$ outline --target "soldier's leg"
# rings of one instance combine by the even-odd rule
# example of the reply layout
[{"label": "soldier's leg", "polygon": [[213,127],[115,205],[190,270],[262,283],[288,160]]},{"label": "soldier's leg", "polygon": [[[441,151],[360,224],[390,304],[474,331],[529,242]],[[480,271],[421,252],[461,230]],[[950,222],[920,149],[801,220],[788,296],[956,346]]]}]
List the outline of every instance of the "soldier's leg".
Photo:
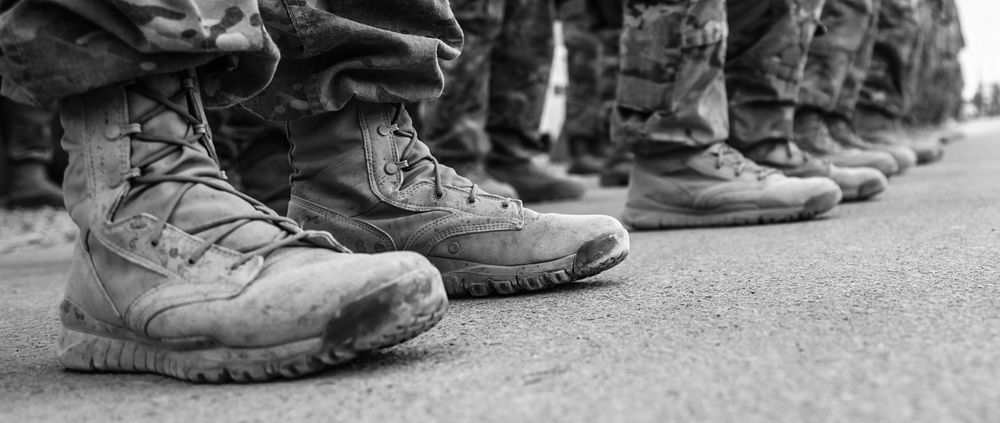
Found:
[{"label": "soldier's leg", "polygon": [[[57,351],[61,363],[73,369],[154,372],[194,381],[250,381],[302,375],[351,358],[363,352],[398,343],[427,329],[439,319],[447,304],[439,273],[424,258],[410,252],[379,255],[352,254],[326,232],[305,231],[233,189],[221,176],[201,100],[230,103],[260,90],[270,78],[279,55],[262,24],[256,1],[198,2],[115,2],[68,0],[59,2],[22,0],[0,14],[0,66],[6,95],[40,103],[61,99],[60,115],[66,132],[62,143],[71,156],[64,183],[66,206],[80,231],[61,314],[63,329]],[[390,98],[400,83],[431,96],[440,88],[436,60],[455,56],[457,49],[435,37],[420,37],[411,49],[403,49],[409,36],[399,33],[377,42],[341,28],[338,38],[348,50],[388,54],[373,63],[409,62],[399,82],[390,71],[381,85],[371,73],[304,87],[320,105],[327,104],[320,93],[344,89],[362,96]],[[292,94],[270,103],[275,112],[310,108]],[[451,15],[444,7],[425,34],[440,34]],[[340,63],[339,69],[352,69],[353,62],[340,53],[326,64]],[[457,26],[448,36],[458,41]],[[407,33],[419,33],[419,23]],[[298,84],[317,83],[299,78]]]},{"label": "soldier's leg", "polygon": [[492,52],[495,48],[503,24],[506,0],[454,0],[451,4],[457,20],[463,29],[465,37],[462,54],[458,59],[441,64],[447,83],[440,97],[424,104],[420,119],[424,126],[421,130],[430,147],[441,162],[455,168],[458,173],[472,180],[488,191],[500,195],[517,198],[517,193],[510,185],[495,180],[485,172],[485,164],[491,145],[486,129],[489,107]]},{"label": "soldier's leg", "polygon": [[[315,103],[325,109],[310,109],[311,116],[289,122],[287,128],[292,146],[291,163],[294,170],[289,215],[307,228],[328,230],[355,251],[412,250],[425,255],[441,270],[448,292],[457,295],[505,294],[546,288],[584,278],[617,265],[628,252],[628,234],[619,222],[608,216],[571,216],[537,213],[523,207],[520,201],[489,193],[438,161],[426,144],[421,141],[402,102],[423,100],[421,91],[396,91],[397,100],[383,95],[395,84],[409,83],[418,88],[441,83],[437,67],[439,49],[447,47],[426,36],[434,72],[404,79],[393,77],[391,68],[378,61],[358,61],[359,70],[349,76],[375,78],[373,88],[329,92],[331,101]],[[330,80],[326,75],[341,69],[338,43],[344,42],[341,27],[322,28],[324,11],[304,5],[289,5],[287,11],[279,10],[273,16],[293,20],[287,27],[308,33],[284,32],[277,38],[285,61],[290,55],[294,69],[284,69],[284,61],[265,95],[282,94],[296,99],[295,85],[282,85],[284,70],[313,69],[295,80]],[[430,19],[426,13],[412,13],[416,3],[409,0],[369,1],[356,3],[373,6],[364,10],[375,15],[401,10],[411,12],[384,23],[384,28],[418,35],[423,27],[407,28],[407,24],[439,26],[446,16]],[[309,48],[294,51],[294,41],[319,30]],[[447,1],[433,2],[447,12]],[[325,94],[309,91],[306,99]],[[365,52],[357,44],[350,51]],[[523,6],[538,4],[524,0]],[[257,101],[255,107],[268,105]],[[493,72],[504,70],[493,66]]]},{"label": "soldier's leg", "polygon": [[568,84],[566,90],[566,119],[560,135],[561,141],[567,144],[570,156],[570,165],[568,171],[575,174],[592,174],[600,171],[605,157],[601,152],[600,128],[601,98],[600,94],[602,45],[590,13],[587,12],[587,0],[568,0],[560,6],[559,17],[562,25],[567,55]]},{"label": "soldier's leg", "polygon": [[549,147],[541,138],[539,130],[550,73],[553,49],[554,3],[550,0],[507,0],[502,27],[490,61],[489,98],[489,112],[487,116],[487,132],[492,146],[487,158],[487,170],[494,177],[513,186],[524,201],[543,201],[578,198],[583,195],[584,187],[577,181],[556,175],[534,163],[531,159],[547,152]]},{"label": "soldier's leg", "polygon": [[[808,49],[814,35],[823,0],[729,0],[727,4],[730,31],[727,62],[725,67],[731,125],[729,143],[758,163],[779,169],[787,175],[805,177],[809,176],[828,177],[837,182],[843,192],[845,200],[857,200],[869,198],[882,192],[887,186],[886,177],[875,169],[863,167],[840,167],[815,157],[792,142],[794,137],[794,115],[800,81],[803,75]],[[818,151],[814,146],[824,139],[808,139],[807,150]]]},{"label": "soldier's leg", "polygon": [[838,103],[851,70],[851,63],[864,46],[869,28],[874,22],[875,9],[872,0],[827,0],[822,11],[821,22],[826,30],[825,34],[815,37],[809,47],[795,114],[795,138],[798,145],[810,153],[842,167],[870,167],[878,169],[887,176],[897,174],[899,170],[898,162],[887,152],[845,146],[832,136],[827,122],[836,118]]},{"label": "soldier's leg", "polygon": [[872,0],[872,12],[868,19],[860,46],[851,59],[832,112],[826,116],[825,120],[831,136],[837,143],[849,148],[855,148],[867,151],[880,151],[892,155],[898,170],[898,175],[916,164],[916,154],[906,146],[894,144],[877,144],[869,142],[857,134],[852,120],[871,64],[875,44],[878,38],[878,25],[881,8],[882,0]]},{"label": "soldier's leg", "polygon": [[621,70],[613,128],[614,136],[630,145],[637,158],[632,174],[624,220],[639,229],[713,225],[756,223],[807,218],[833,208],[841,199],[840,189],[828,178],[789,178],[772,169],[758,166],[724,143],[729,134],[725,81],[723,72],[727,29],[724,1],[677,1],[631,0],[626,2]]},{"label": "soldier's leg", "polygon": [[48,168],[54,157],[53,128],[56,123],[56,109],[49,107],[37,107],[20,104],[4,98],[0,102],[0,134],[4,148],[6,163],[6,173],[5,177],[8,200],[8,205],[12,207],[35,207],[42,206],[63,207],[62,189],[48,177]]}]

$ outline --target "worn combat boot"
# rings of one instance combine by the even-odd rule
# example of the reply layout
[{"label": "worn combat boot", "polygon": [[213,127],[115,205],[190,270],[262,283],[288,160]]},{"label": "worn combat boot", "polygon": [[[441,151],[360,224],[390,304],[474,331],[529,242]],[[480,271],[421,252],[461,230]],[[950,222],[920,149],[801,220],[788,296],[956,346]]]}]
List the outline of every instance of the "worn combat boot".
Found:
[{"label": "worn combat boot", "polygon": [[649,229],[770,223],[807,219],[833,209],[841,200],[841,191],[831,179],[821,177],[799,178],[786,176],[776,170],[758,165],[723,143],[717,143],[706,148],[686,153],[657,157],[638,157],[632,171],[631,182],[623,222],[637,229]]},{"label": "worn combat boot", "polygon": [[481,296],[541,289],[595,275],[618,264],[628,254],[628,234],[618,221],[608,216],[572,216],[537,213],[523,207],[520,201],[487,193],[436,160],[414,131],[403,105],[376,104],[353,100],[340,110],[288,123],[294,170],[289,215],[305,227],[332,231],[347,245],[359,251],[413,250],[427,256],[442,272],[448,294]]},{"label": "worn combat boot", "polygon": [[63,144],[71,156],[65,187],[67,207],[80,232],[61,313],[63,330],[58,340],[58,360],[71,369],[93,371],[152,372],[192,381],[260,381],[280,377],[296,377],[411,338],[438,322],[448,303],[437,271],[423,258],[413,252],[372,255],[352,254],[326,232],[306,231],[234,189],[222,178],[205,121],[195,78],[193,72],[144,78],[132,83],[102,88],[65,99],[60,112],[66,130]]},{"label": "worn combat boot", "polygon": [[815,158],[803,151],[793,142],[786,140],[776,140],[757,143],[745,152],[747,157],[759,164],[777,169],[788,176],[797,177],[824,177],[832,179],[841,188],[844,201],[855,201],[869,199],[883,192],[888,186],[887,177],[881,172],[875,169],[866,167],[848,168],[836,166],[826,161]]},{"label": "worn combat boot", "polygon": [[903,144],[904,137],[893,122],[880,113],[859,108],[856,112],[852,121],[840,116],[830,116],[827,122],[832,137],[842,145],[870,150],[884,151],[893,155],[897,162],[900,175],[917,164],[917,157],[914,151]]},{"label": "worn combat boot", "polygon": [[837,166],[849,168],[867,167],[879,170],[887,177],[894,175],[899,171],[898,164],[891,154],[881,151],[845,147],[836,142],[831,136],[823,115],[819,112],[807,110],[798,110],[795,115],[794,136],[794,143],[815,158],[827,161]]},{"label": "worn combat boot", "polygon": [[49,179],[45,164],[37,161],[27,160],[10,163],[8,192],[9,207],[39,207],[43,206],[58,207],[63,207],[63,198],[61,188]]}]

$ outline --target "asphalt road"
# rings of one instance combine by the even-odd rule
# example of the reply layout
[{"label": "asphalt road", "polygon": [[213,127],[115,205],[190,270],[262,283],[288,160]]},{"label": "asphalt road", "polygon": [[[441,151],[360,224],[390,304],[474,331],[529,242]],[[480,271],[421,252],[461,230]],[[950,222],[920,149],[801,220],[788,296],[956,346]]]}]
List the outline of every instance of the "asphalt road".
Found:
[{"label": "asphalt road", "polygon": [[[633,233],[631,257],[617,268],[595,278],[554,291],[507,298],[455,301],[440,326],[412,341],[303,380],[257,385],[198,386],[152,375],[81,374],[61,370],[50,349],[59,328],[55,312],[69,259],[67,250],[0,257],[0,421],[132,421],[149,419],[183,421],[474,422],[510,421],[621,422],[706,421],[773,422],[889,422],[1000,422],[1000,122],[969,124],[970,137],[949,147],[945,160],[892,180],[890,191],[875,201],[841,206],[827,217],[804,223],[749,227]],[[543,205],[544,211],[620,213],[624,190],[594,190],[586,201]]]}]

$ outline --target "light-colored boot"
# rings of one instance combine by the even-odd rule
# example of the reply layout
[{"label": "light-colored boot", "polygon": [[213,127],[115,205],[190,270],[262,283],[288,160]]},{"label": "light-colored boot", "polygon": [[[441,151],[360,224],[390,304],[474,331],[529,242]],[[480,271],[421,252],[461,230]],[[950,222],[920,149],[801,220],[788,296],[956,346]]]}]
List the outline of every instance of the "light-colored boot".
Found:
[{"label": "light-colored boot", "polygon": [[833,209],[841,200],[842,192],[831,179],[824,177],[789,177],[774,169],[760,166],[723,143],[716,143],[706,148],[686,153],[666,156],[637,158],[632,171],[624,222],[637,229],[651,229],[772,223],[808,219]]},{"label": "light-colored boot", "polygon": [[409,117],[401,105],[374,104],[353,100],[341,110],[289,123],[294,173],[289,215],[305,227],[328,230],[356,251],[412,250],[425,255],[442,272],[448,294],[481,296],[541,289],[595,275],[619,263],[628,254],[628,234],[616,219],[606,216],[575,216],[537,213],[523,207],[520,201],[487,193],[448,167],[440,165],[414,131]]},{"label": "light-colored boot", "polygon": [[151,77],[66,98],[60,111],[66,134],[62,143],[70,155],[65,191],[67,208],[81,231],[60,312],[63,330],[58,340],[58,359],[67,367],[78,370],[158,373],[192,381],[260,381],[280,377],[296,377],[411,338],[437,323],[448,304],[438,272],[422,257],[408,252],[371,256],[350,253],[327,233],[303,229],[235,190],[221,177],[192,72]]}]

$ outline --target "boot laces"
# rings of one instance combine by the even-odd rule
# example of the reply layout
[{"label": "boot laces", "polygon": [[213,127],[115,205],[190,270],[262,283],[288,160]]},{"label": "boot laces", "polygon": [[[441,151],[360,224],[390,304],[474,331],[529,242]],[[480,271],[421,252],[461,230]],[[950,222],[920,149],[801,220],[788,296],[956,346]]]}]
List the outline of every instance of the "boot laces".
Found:
[{"label": "boot laces", "polygon": [[750,171],[755,172],[758,180],[764,180],[767,176],[778,172],[777,170],[759,165],[749,160],[738,151],[727,145],[722,144],[717,148],[712,149],[709,151],[716,159],[716,169],[720,170],[724,167],[728,167],[732,168],[736,177],[741,176],[746,171]]},{"label": "boot laces", "polygon": [[[415,131],[407,130],[400,128],[399,122],[405,109],[404,104],[400,103],[396,105],[396,108],[389,128],[393,136],[409,139],[406,145],[399,154],[395,164],[401,171],[411,171],[420,161],[429,161],[433,165],[434,171],[434,196],[439,199],[445,195],[441,174],[441,165],[437,159],[430,154],[410,160],[408,157],[411,151],[417,144],[419,140]],[[478,184],[473,183],[467,195],[467,201],[470,205],[475,204],[480,190]],[[506,208],[510,206],[509,199],[504,198],[501,204],[502,207]]]},{"label": "boot laces", "polygon": [[[265,256],[281,248],[301,243],[308,243],[323,247],[329,247],[315,242],[313,237],[320,237],[330,242],[333,250],[350,254],[349,250],[325,232],[303,230],[293,220],[279,215],[255,199],[234,189],[226,181],[225,175],[219,168],[219,160],[214,148],[207,125],[203,121],[204,115],[193,70],[183,76],[181,90],[168,97],[159,94],[137,83],[129,85],[128,89],[159,104],[137,118],[128,128],[132,141],[162,144],[166,146],[141,162],[135,164],[128,178],[133,184],[133,196],[159,183],[172,182],[182,183],[164,210],[159,211],[157,226],[151,244],[157,246],[168,222],[172,218],[185,194],[196,185],[204,185],[236,196],[251,204],[260,214],[238,214],[211,221],[185,231],[193,235],[221,227],[225,229],[205,239],[188,259],[188,264],[194,264],[215,245],[242,227],[254,221],[267,222],[283,230],[283,234],[270,241],[237,249],[242,255],[231,267],[231,271],[257,256]],[[156,174],[148,171],[148,167],[154,163],[186,148],[201,152],[199,146],[205,149],[216,165],[215,169],[204,169],[193,175]],[[142,125],[168,109],[176,114],[190,126],[191,133],[183,137],[163,136],[141,132]]]}]

